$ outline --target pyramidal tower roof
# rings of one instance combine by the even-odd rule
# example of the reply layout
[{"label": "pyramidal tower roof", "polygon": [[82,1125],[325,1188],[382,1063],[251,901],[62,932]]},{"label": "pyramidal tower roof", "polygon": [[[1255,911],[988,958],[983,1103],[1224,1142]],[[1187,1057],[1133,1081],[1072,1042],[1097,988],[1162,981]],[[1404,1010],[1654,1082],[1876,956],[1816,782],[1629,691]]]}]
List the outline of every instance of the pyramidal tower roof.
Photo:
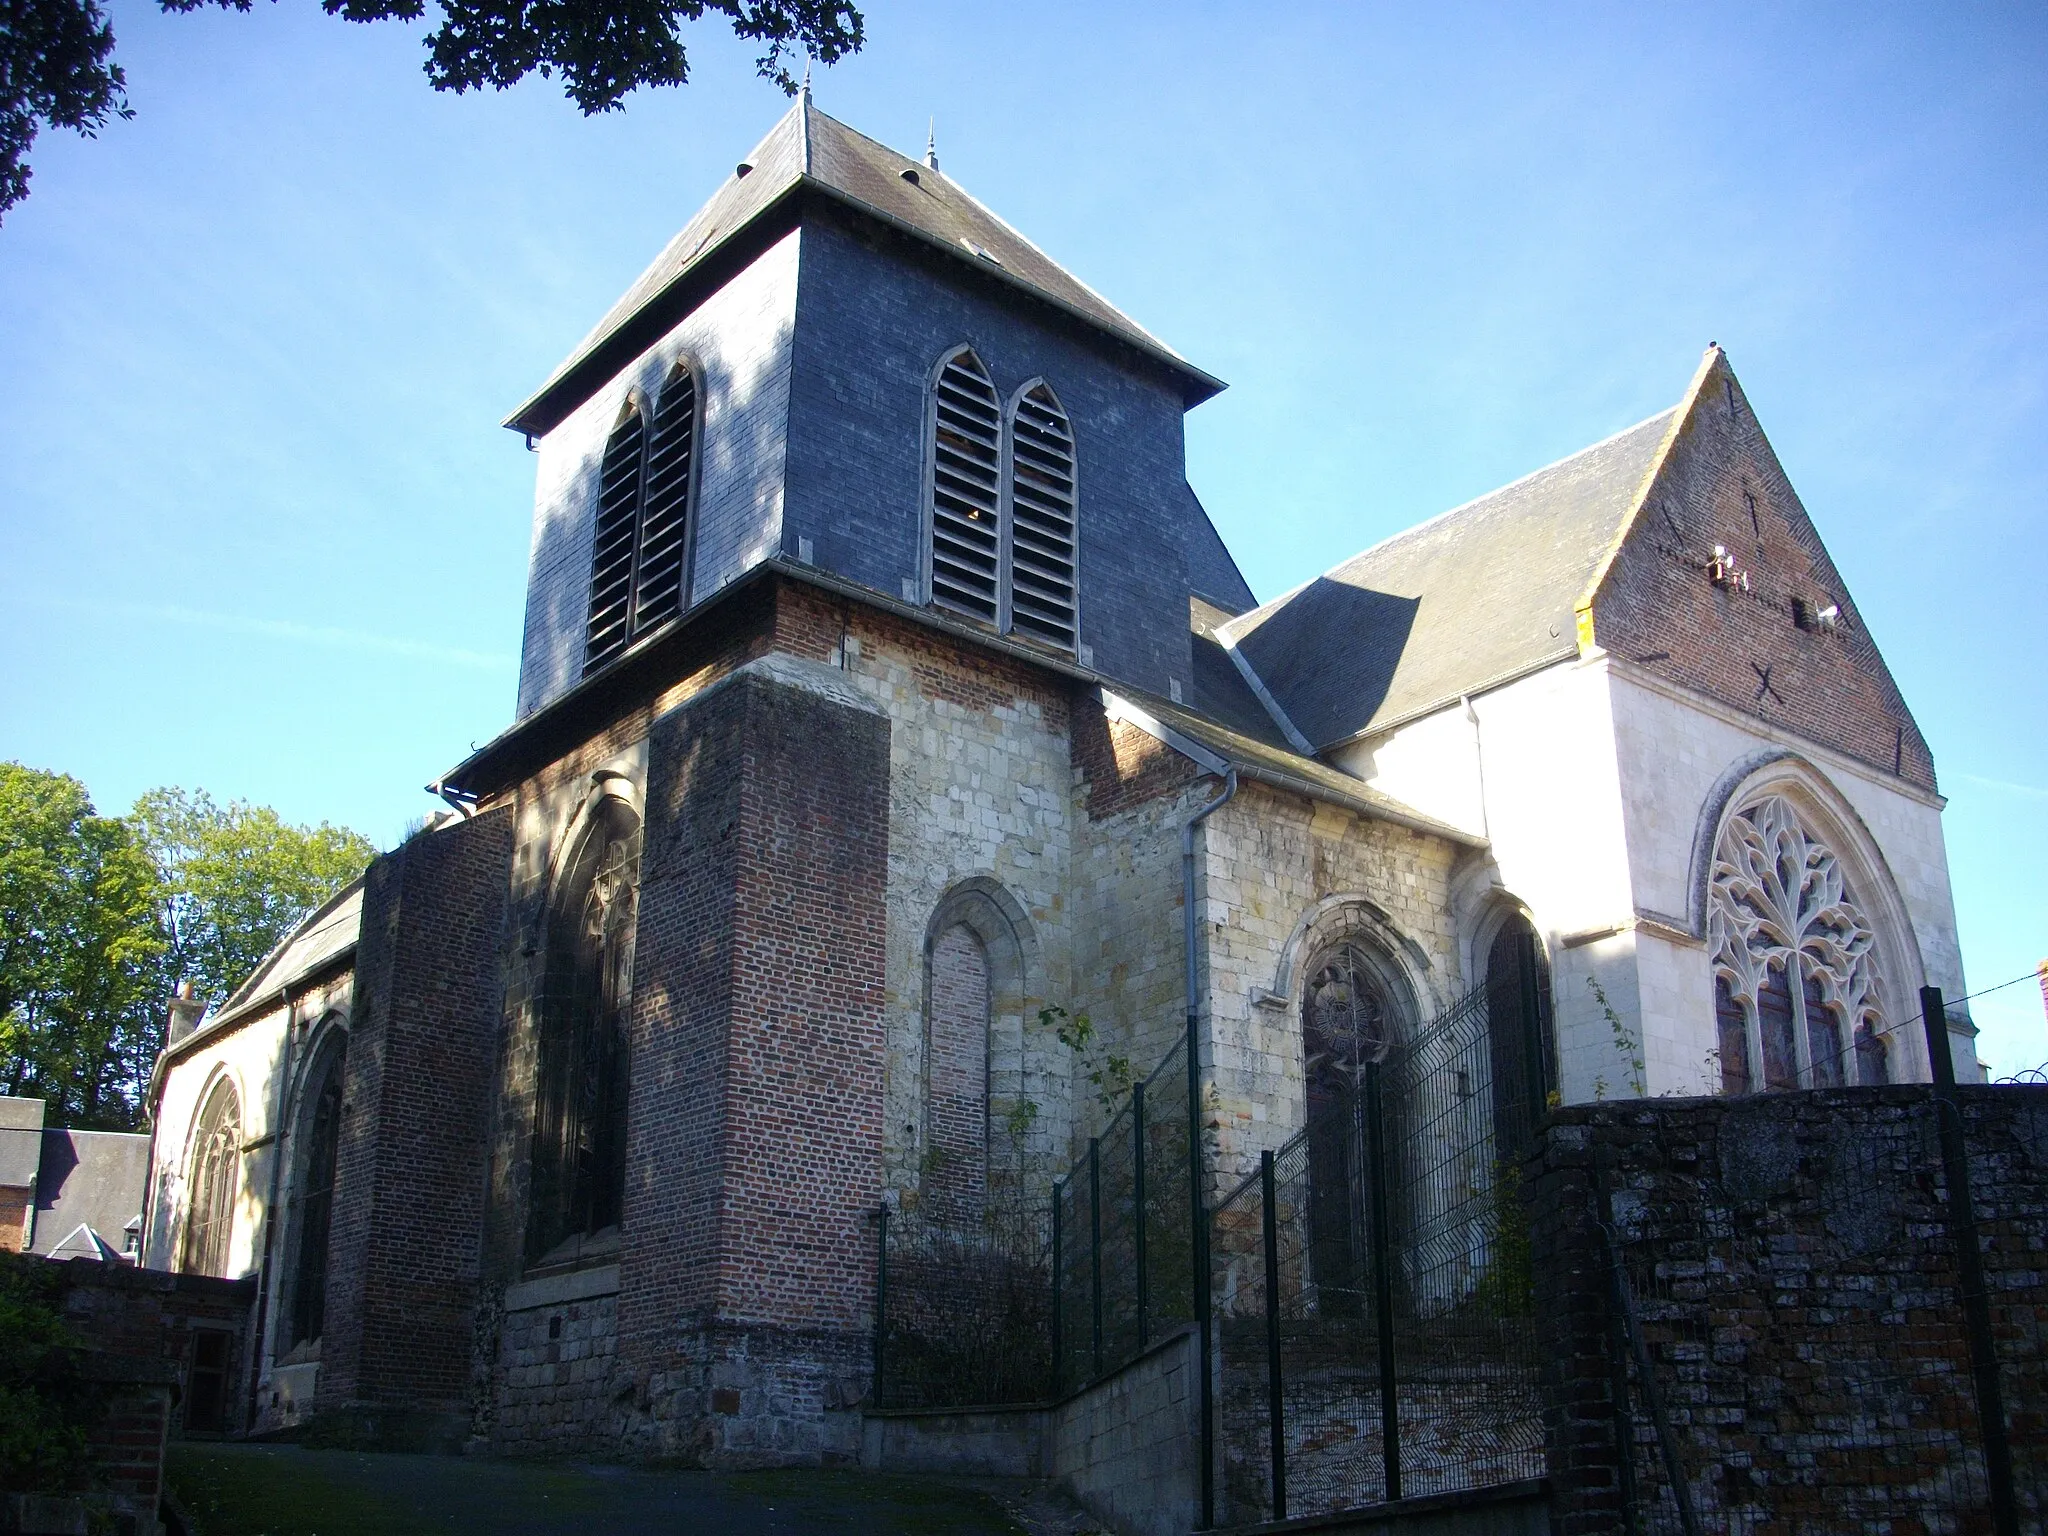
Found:
[{"label": "pyramidal tower roof", "polygon": [[831,200],[926,243],[1134,347],[1178,375],[1191,405],[1222,390],[1222,382],[1196,368],[1039,250],[932,164],[906,157],[817,110],[806,88],[786,113],[544,384],[506,419],[505,426],[528,432],[548,431],[603,378],[654,339],[648,321],[673,323],[664,301],[691,287],[691,277],[722,266],[754,231],[777,222],[777,214],[806,191]]}]

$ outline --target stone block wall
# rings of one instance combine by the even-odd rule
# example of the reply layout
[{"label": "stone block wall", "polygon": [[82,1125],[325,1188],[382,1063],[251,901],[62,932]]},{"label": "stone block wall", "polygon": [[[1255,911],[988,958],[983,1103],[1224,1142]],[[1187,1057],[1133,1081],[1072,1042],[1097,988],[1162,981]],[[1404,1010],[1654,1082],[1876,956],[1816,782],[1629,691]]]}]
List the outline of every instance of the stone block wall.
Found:
[{"label": "stone block wall", "polygon": [[499,808],[421,835],[373,864],[366,880],[330,1244],[329,1283],[316,1406],[322,1416],[375,1408],[381,1425],[413,1421],[430,1439],[440,1435],[426,1421],[445,1420],[446,1434],[458,1436],[468,1415],[480,1226],[477,1204],[485,1177],[488,1114],[501,1008],[499,955],[513,838],[513,817]]},{"label": "stone block wall", "polygon": [[[1529,1171],[1537,1313],[1552,1355],[1548,1436],[1560,1533],[1618,1530],[1627,1478],[1654,1497],[1663,1476],[1639,1389],[1628,1428],[1615,1417],[1624,1348],[1602,1221],[1610,1219],[1696,1507],[1707,1527],[1864,1531],[1872,1520],[1927,1530],[1969,1530],[1988,1518],[1978,1418],[1929,1089],[1892,1087],[1571,1107],[1554,1114]],[[1965,1088],[1961,1091],[1992,1317],[2025,1520],[2039,1520],[2048,1473],[2042,1326],[2048,1311],[2048,1088]]]},{"label": "stone block wall", "polygon": [[1460,847],[1443,839],[1247,783],[1233,802],[1203,823],[1200,866],[1205,942],[1203,981],[1211,1006],[1212,1119],[1216,1175],[1223,1189],[1257,1168],[1259,1151],[1277,1148],[1301,1126],[1305,1103],[1300,1010],[1304,971],[1323,944],[1343,932],[1354,932],[1398,967],[1412,994],[1411,1028],[1422,1028],[1466,991],[1453,923],[1449,884]]},{"label": "stone block wall", "polygon": [[1180,1536],[1198,1525],[1200,1514],[1198,1333],[1191,1328],[1160,1342],[1125,1368],[1050,1410],[1050,1474],[1087,1508],[1126,1536]]}]

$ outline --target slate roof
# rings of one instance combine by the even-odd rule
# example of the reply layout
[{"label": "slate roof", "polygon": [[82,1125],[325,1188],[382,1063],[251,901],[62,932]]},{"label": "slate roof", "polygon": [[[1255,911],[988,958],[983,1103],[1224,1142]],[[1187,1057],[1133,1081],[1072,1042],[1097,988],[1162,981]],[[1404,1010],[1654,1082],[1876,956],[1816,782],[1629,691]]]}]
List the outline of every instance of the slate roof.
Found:
[{"label": "slate roof", "polygon": [[1577,653],[1574,609],[1627,523],[1678,408],[1673,408],[1593,446],[1374,546],[1313,581],[1217,628],[1244,655],[1291,722],[1319,750],[1414,717]]},{"label": "slate roof", "polygon": [[361,916],[362,882],[360,876],[313,912],[265,958],[219,1010],[213,1023],[246,1009],[251,1003],[272,1001],[280,988],[312,975],[353,948],[357,942]]},{"label": "slate roof", "polygon": [[941,172],[897,153],[817,110],[806,91],[741,163],[748,171],[730,176],[552,375],[504,424],[520,430],[545,431],[574,405],[562,406],[559,396],[575,375],[643,311],[797,191],[812,190],[935,245],[956,258],[1085,320],[1165,363],[1186,381],[1191,405],[1222,390],[1222,383],[1189,363],[1073,276]]}]

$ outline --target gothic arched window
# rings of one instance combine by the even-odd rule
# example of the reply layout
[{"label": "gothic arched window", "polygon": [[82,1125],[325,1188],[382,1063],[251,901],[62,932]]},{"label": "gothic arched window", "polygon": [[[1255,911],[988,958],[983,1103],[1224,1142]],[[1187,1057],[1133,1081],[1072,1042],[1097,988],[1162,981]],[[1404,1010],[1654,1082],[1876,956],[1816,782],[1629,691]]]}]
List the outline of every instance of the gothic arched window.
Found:
[{"label": "gothic arched window", "polygon": [[288,1292],[289,1345],[294,1347],[321,1337],[326,1295],[328,1247],[340,1133],[345,1036],[339,1036],[322,1052],[309,1079],[301,1123],[304,1140],[295,1199],[293,1253]]},{"label": "gothic arched window", "polygon": [[1380,968],[1360,944],[1346,940],[1325,951],[1310,968],[1302,1002],[1304,1077],[1308,1116],[1309,1250],[1321,1308],[1327,1315],[1354,1315],[1361,1312],[1369,1283],[1364,1178],[1368,1146],[1360,1092],[1369,1068],[1384,1060],[1401,1031],[1399,1008]]},{"label": "gothic arched window", "polygon": [[992,990],[990,958],[981,937],[963,921],[946,928],[932,944],[929,969],[928,1084],[925,1171],[922,1185],[928,1209],[943,1221],[974,1223],[985,1213],[988,1192],[989,1086],[989,1040]]},{"label": "gothic arched window", "polygon": [[687,599],[686,578],[698,428],[698,388],[688,364],[678,363],[664,383],[650,421],[638,396],[629,398],[607,439],[600,464],[584,668],[587,675],[619,654],[633,641],[681,613]]},{"label": "gothic arched window", "polygon": [[1075,648],[1077,614],[1075,441],[1069,420],[1049,386],[1039,382],[1017,401],[1010,420],[1010,506],[1006,541],[1010,581],[1010,627],[1071,652]]},{"label": "gothic arched window", "polygon": [[1708,940],[1716,985],[1716,1009],[1723,1092],[1771,1090],[1886,1081],[1886,1069],[1875,932],[1855,898],[1837,853],[1807,830],[1793,804],[1781,796],[1767,796],[1729,819],[1716,846],[1708,904]]},{"label": "gothic arched window", "polygon": [[930,564],[932,601],[996,626],[1001,621],[1001,409],[997,393],[985,367],[971,349],[961,348],[945,361],[935,381],[932,406]]},{"label": "gothic arched window", "polygon": [[1489,948],[1486,973],[1492,1101],[1496,1147],[1502,1157],[1514,1155],[1527,1145],[1558,1084],[1550,978],[1547,962],[1533,926],[1523,914],[1513,913],[1501,926]]},{"label": "gothic arched window", "polygon": [[536,1103],[531,1160],[529,1255],[536,1261],[574,1259],[594,1236],[620,1226],[623,1204],[628,1067],[626,1007],[639,849],[639,818],[623,799],[604,794],[561,872],[548,915],[545,959],[540,997]]},{"label": "gothic arched window", "polygon": [[235,1205],[240,1190],[241,1124],[238,1099],[232,1085],[224,1079],[215,1086],[205,1102],[196,1127],[192,1153],[189,1208],[180,1267],[186,1273],[226,1276]]}]

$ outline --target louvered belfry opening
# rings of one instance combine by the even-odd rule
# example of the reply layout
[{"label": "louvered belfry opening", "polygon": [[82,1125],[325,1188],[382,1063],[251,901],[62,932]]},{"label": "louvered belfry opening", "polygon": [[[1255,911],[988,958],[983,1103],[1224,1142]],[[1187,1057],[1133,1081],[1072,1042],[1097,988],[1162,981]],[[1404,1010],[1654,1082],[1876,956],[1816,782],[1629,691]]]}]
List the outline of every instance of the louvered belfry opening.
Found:
[{"label": "louvered belfry opening", "polygon": [[1076,636],[1075,464],[1073,431],[1067,417],[1049,386],[1038,384],[1019,400],[1012,420],[1011,545],[1012,627],[1065,649],[1074,649]]},{"label": "louvered belfry opening", "polygon": [[621,651],[628,643],[634,557],[641,501],[644,420],[637,402],[630,402],[608,438],[601,463],[598,506],[595,528],[589,616],[584,667],[587,674]]},{"label": "louvered belfry opening", "polygon": [[932,597],[935,602],[995,625],[1000,620],[1000,401],[987,372],[971,350],[961,350],[945,363],[936,386],[932,503]]},{"label": "louvered belfry opening", "polygon": [[664,384],[650,423],[638,400],[629,401],[608,438],[601,461],[584,670],[586,675],[610,661],[641,635],[678,616],[683,608],[697,428],[697,386],[687,365],[678,365]]},{"label": "louvered belfry opening", "polygon": [[682,611],[684,566],[695,442],[697,393],[693,376],[680,366],[665,384],[653,417],[647,444],[645,505],[634,588],[632,631],[637,635],[675,617]]}]

